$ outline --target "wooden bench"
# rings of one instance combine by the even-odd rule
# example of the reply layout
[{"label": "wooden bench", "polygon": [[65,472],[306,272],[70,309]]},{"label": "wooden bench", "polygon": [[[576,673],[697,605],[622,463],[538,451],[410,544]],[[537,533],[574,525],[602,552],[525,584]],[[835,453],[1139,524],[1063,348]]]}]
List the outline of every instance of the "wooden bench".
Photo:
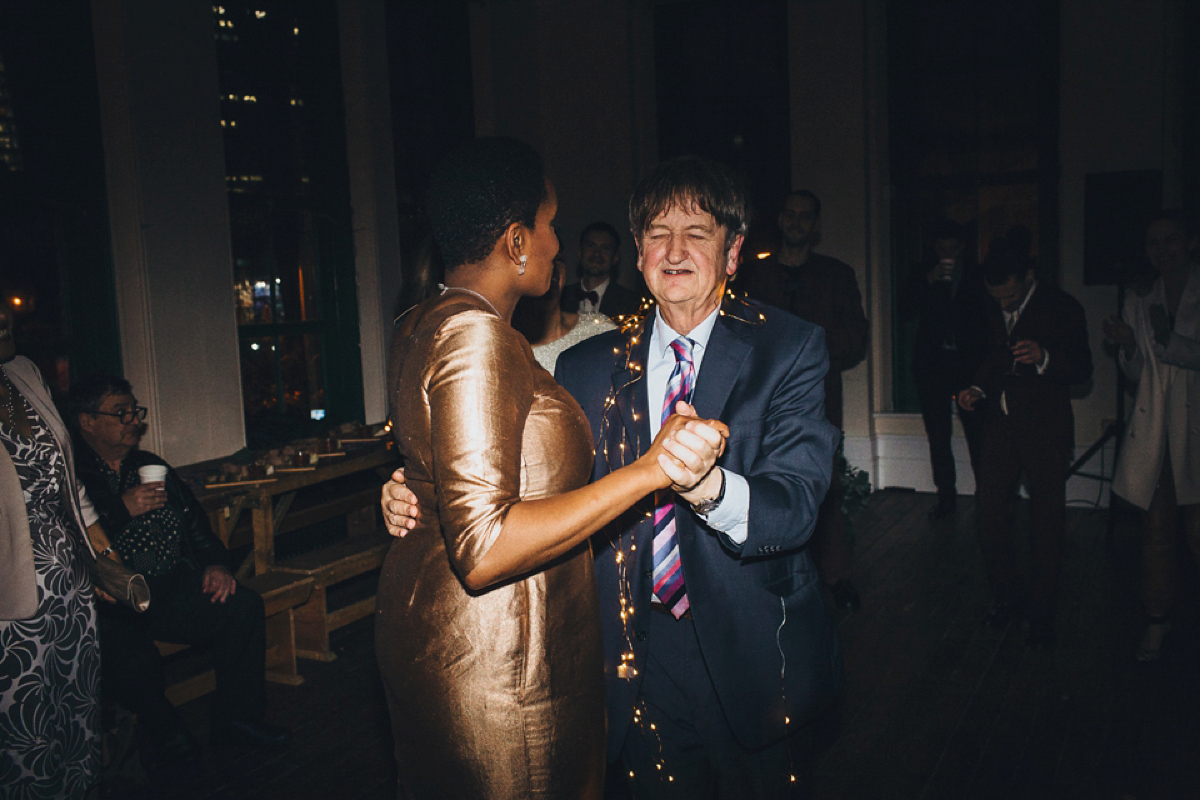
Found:
[{"label": "wooden bench", "polygon": [[[303,677],[298,673],[294,609],[308,602],[314,590],[314,581],[307,576],[291,572],[270,571],[264,574],[239,581],[243,585],[259,593],[264,602],[266,643],[265,676],[267,681],[295,686],[303,683]],[[212,668],[176,682],[167,687],[166,696],[173,705],[180,705],[215,690],[215,674]],[[165,656],[184,650],[189,645],[160,642],[156,642],[159,651]]]},{"label": "wooden bench", "polygon": [[278,564],[276,570],[310,578],[314,585],[309,600],[295,609],[295,632],[296,654],[301,657],[323,661],[332,661],[336,656],[329,647],[329,633],[375,612],[376,604],[374,593],[369,597],[332,610],[328,606],[327,588],[380,567],[393,539],[385,533],[372,532],[351,536],[342,542],[294,557]]}]

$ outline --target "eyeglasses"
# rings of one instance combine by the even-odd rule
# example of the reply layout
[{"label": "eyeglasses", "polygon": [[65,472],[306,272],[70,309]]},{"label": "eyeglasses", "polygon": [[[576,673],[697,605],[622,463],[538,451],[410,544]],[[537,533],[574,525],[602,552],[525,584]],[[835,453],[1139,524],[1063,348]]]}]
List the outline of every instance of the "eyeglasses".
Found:
[{"label": "eyeglasses", "polygon": [[99,415],[117,417],[122,424],[128,424],[136,418],[139,421],[144,421],[148,411],[147,407],[139,406],[116,412],[103,412],[101,411],[91,412],[92,416]]}]

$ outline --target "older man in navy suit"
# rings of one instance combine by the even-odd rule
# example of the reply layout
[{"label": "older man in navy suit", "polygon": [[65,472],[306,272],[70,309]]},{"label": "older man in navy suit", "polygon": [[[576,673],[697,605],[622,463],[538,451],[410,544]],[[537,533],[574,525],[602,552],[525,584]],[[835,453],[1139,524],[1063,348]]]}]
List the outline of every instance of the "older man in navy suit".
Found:
[{"label": "older man in navy suit", "polygon": [[[731,429],[726,451],[706,478],[686,493],[692,502],[670,495],[651,496],[596,536],[593,543],[605,645],[610,769],[629,776],[637,798],[788,798],[804,796],[805,723],[837,694],[841,680],[840,650],[807,544],[828,485],[837,431],[825,418],[823,383],[829,360],[822,330],[783,311],[726,296],[726,282],[735,273],[747,223],[746,198],[725,166],[688,156],[665,163],[644,179],[631,199],[631,224],[638,246],[638,267],[658,305],[652,315],[578,345],[559,356],[556,377],[580,402],[593,427],[597,446],[594,479],[636,458],[650,442],[676,399],[690,399],[698,415],[723,420]],[[385,517],[396,529],[395,514],[416,513],[403,501],[391,503],[385,492]]]},{"label": "older man in navy suit", "polygon": [[[726,167],[691,156],[665,163],[644,179],[631,200],[631,224],[638,246],[638,267],[658,305],[655,313],[630,329],[600,335],[560,356],[557,379],[582,403],[598,441],[594,478],[636,457],[653,439],[676,372],[694,371],[692,402],[699,415],[719,419],[731,427],[727,451],[698,490],[699,503],[653,497],[594,541],[605,640],[610,760],[620,757],[639,797],[785,798],[795,795],[794,779],[803,760],[795,732],[839,688],[840,656],[807,543],[827,488],[837,432],[825,419],[823,386],[828,360],[823,331],[779,310],[725,297],[726,282],[736,271],[747,220],[744,196]],[[674,535],[663,536],[662,510],[669,503]]]}]

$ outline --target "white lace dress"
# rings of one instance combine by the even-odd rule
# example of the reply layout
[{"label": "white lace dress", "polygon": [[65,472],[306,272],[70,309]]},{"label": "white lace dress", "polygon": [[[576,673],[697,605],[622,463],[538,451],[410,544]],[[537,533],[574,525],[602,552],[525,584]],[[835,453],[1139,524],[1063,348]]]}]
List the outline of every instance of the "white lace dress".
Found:
[{"label": "white lace dress", "polygon": [[581,313],[579,317],[577,324],[564,336],[554,341],[541,345],[533,346],[532,350],[537,362],[553,375],[558,356],[570,347],[598,334],[616,328],[614,324],[606,315],[595,313]]}]

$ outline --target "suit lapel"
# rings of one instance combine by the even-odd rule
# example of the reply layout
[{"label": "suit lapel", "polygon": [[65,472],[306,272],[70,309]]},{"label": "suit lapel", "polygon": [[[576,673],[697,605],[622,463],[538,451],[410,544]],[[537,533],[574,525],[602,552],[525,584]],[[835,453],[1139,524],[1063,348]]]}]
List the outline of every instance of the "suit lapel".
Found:
[{"label": "suit lapel", "polygon": [[612,391],[619,422],[607,432],[607,441],[610,447],[619,447],[623,436],[627,447],[632,447],[630,462],[642,454],[651,442],[645,374],[649,345],[648,320],[643,326],[626,335],[637,339],[636,344],[632,344],[628,359],[623,352],[617,355],[618,367],[612,377]]},{"label": "suit lapel", "polygon": [[1048,298],[1049,287],[1044,281],[1039,281],[1033,295],[1029,297],[1028,302],[1014,325],[1012,337],[1018,340],[1038,337],[1030,333],[1030,328],[1036,328],[1042,311],[1042,306]]},{"label": "suit lapel", "polygon": [[750,326],[743,322],[731,320],[723,315],[718,317],[712,331],[696,381],[693,403],[698,415],[703,418],[720,419],[730,393],[739,375],[748,361],[753,346],[750,337]]}]

